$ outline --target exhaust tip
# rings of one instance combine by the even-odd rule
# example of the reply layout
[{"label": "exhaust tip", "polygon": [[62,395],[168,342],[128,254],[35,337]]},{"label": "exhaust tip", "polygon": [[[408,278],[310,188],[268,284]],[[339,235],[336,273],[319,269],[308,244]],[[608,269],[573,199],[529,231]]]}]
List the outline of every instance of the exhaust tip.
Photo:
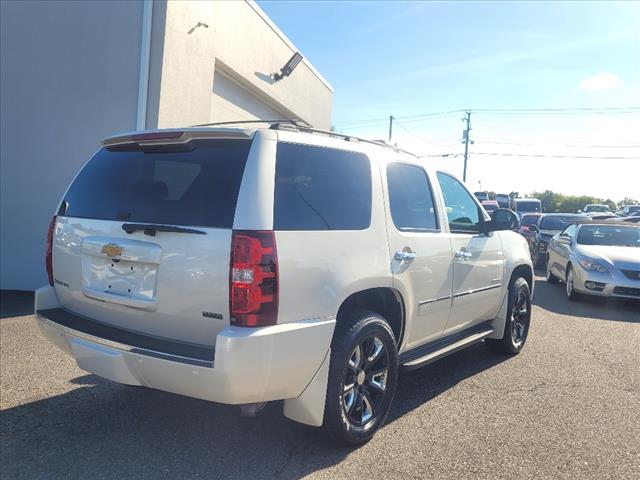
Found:
[{"label": "exhaust tip", "polygon": [[245,404],[240,405],[241,416],[246,417],[254,417],[262,411],[266,407],[267,402],[261,402],[257,403],[253,403]]}]

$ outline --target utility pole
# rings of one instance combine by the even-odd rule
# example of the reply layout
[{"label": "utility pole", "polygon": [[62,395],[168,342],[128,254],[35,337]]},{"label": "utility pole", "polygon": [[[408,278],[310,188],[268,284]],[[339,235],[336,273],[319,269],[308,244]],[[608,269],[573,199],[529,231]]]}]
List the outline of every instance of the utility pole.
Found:
[{"label": "utility pole", "polygon": [[463,140],[465,144],[464,161],[463,182],[466,182],[467,167],[468,153],[468,148],[470,140],[469,138],[470,134],[470,125],[471,111],[467,109],[466,114],[466,128],[463,132]]},{"label": "utility pole", "polygon": [[388,143],[391,144],[392,134],[393,118],[394,118],[391,114],[389,117],[389,128]]}]

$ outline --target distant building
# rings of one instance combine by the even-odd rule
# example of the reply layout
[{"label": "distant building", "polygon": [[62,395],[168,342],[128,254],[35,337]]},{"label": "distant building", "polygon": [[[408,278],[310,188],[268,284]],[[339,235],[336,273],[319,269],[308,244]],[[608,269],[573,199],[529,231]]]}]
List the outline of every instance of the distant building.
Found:
[{"label": "distant building", "polygon": [[323,129],[329,129],[333,89],[305,58],[288,78],[274,84],[269,75],[279,70],[297,49],[253,1],[133,1],[1,2],[1,138],[0,142],[1,184],[0,289],[32,290],[46,283],[44,255],[47,226],[59,199],[77,171],[99,146],[100,139],[118,132],[147,128],[184,126],[228,120],[297,118]]}]

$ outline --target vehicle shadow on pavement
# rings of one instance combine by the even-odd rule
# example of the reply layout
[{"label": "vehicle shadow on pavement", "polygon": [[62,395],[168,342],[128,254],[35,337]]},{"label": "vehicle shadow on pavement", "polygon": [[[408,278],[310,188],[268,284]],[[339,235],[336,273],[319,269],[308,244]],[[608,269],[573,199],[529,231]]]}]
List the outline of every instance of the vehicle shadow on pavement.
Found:
[{"label": "vehicle shadow on pavement", "polygon": [[[295,423],[282,416],[282,402],[271,403],[257,418],[241,418],[237,407],[221,405],[143,388],[123,386],[92,375],[85,375],[71,381],[79,387],[64,394],[10,408],[2,412],[1,478],[192,478],[196,477],[219,478],[297,478],[339,463],[357,447],[336,447],[325,439],[320,430]],[[387,425],[466,379],[507,359],[479,344],[419,370],[401,373],[396,398]]]},{"label": "vehicle shadow on pavement", "polygon": [[533,304],[543,309],[557,314],[590,319],[636,323],[640,323],[640,300],[613,298],[600,298],[592,296],[583,296],[579,301],[570,301],[565,297],[565,284],[550,284],[542,277],[536,277]]},{"label": "vehicle shadow on pavement", "polygon": [[34,307],[34,293],[30,291],[20,291],[0,290],[0,319],[6,318],[10,318],[19,316],[32,315]]}]

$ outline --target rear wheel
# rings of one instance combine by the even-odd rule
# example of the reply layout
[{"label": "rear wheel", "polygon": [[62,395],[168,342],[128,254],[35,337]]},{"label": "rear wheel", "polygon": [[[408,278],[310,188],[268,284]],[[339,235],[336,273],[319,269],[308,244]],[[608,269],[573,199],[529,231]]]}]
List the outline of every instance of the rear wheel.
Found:
[{"label": "rear wheel", "polygon": [[342,443],[357,444],[368,441],[383,424],[388,415],[395,392],[398,368],[398,356],[396,342],[390,327],[384,318],[372,312],[364,311],[354,311],[349,313],[347,318],[340,319],[333,338],[323,426],[326,433],[334,439]]},{"label": "rear wheel", "polygon": [[529,285],[524,278],[518,277],[511,282],[509,289],[507,317],[505,324],[502,338],[498,339],[486,339],[485,342],[491,349],[504,353],[514,355],[519,353],[523,348],[527,338],[530,326],[531,312],[531,297]]}]

